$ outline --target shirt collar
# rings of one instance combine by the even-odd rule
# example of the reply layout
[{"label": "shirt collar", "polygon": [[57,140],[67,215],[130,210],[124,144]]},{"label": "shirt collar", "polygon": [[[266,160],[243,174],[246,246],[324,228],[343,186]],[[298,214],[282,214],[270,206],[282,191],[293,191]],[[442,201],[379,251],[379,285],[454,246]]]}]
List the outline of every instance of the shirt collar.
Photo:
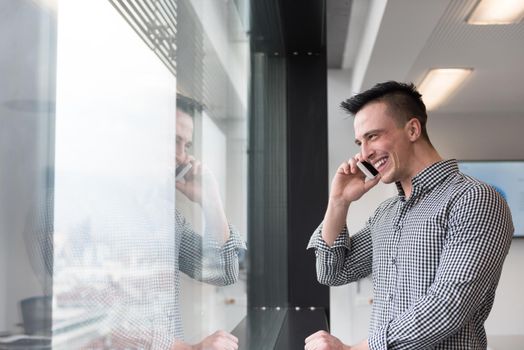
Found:
[{"label": "shirt collar", "polygon": [[[459,171],[458,164],[454,158],[450,160],[445,160],[434,163],[417,174],[412,180],[412,196],[432,189],[447,177]],[[406,196],[400,182],[395,182],[400,196]]]}]

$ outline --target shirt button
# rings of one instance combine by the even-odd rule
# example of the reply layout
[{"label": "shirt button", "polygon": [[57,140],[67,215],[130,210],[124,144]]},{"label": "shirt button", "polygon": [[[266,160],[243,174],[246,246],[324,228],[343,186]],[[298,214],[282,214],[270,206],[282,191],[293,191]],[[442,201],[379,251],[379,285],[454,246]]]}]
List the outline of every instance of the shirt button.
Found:
[{"label": "shirt button", "polygon": [[389,295],[389,301],[392,302],[394,298],[394,296],[391,292]]},{"label": "shirt button", "polygon": [[396,265],[397,260],[395,259],[397,258],[393,257],[391,259],[391,263],[394,265]]}]

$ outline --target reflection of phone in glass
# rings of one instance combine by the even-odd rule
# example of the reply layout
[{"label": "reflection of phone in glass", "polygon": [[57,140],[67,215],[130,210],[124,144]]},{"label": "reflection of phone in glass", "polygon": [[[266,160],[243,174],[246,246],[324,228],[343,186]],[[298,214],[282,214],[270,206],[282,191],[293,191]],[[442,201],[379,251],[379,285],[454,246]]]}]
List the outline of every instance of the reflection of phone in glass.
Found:
[{"label": "reflection of phone in glass", "polygon": [[373,179],[378,173],[378,171],[369,163],[365,161],[360,161],[356,163],[358,164],[357,165],[361,171],[365,174],[368,179]]},{"label": "reflection of phone in glass", "polygon": [[176,168],[176,172],[175,181],[181,181],[187,173],[192,167],[192,164],[190,163],[186,163],[188,164],[177,166]]}]

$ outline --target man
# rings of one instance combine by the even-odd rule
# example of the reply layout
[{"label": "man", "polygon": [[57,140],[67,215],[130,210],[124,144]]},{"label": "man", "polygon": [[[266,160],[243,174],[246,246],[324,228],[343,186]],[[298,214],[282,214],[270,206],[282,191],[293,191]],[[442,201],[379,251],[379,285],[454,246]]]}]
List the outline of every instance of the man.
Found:
[{"label": "man", "polygon": [[[177,99],[176,130],[176,167],[184,167],[191,164],[189,171],[180,179],[176,183],[176,188],[188,198],[202,207],[205,223],[205,239],[194,231],[192,227],[178,211],[176,211],[176,250],[178,254],[178,270],[197,280],[216,285],[228,285],[237,282],[239,269],[238,252],[246,248],[238,233],[228,224],[215,178],[188,152],[192,146],[193,130],[193,116],[195,112],[200,111],[201,106],[193,100],[178,94]],[[207,350],[238,349],[238,339],[225,331],[218,331],[207,337],[197,344],[190,345],[181,341],[183,337],[181,320],[177,311],[175,331],[175,342],[171,349],[180,350],[184,349]],[[176,282],[176,304],[178,309],[180,279],[177,275]]]},{"label": "man", "polygon": [[[332,181],[328,206],[323,223],[313,234],[307,248],[315,248],[319,283],[334,286],[352,282],[372,274],[374,290],[373,306],[368,339],[354,346],[344,345],[340,340],[324,331],[317,332],[306,339],[305,349],[486,349],[485,321],[492,307],[503,263],[511,242],[513,227],[509,209],[503,198],[491,187],[461,173],[455,160],[443,160],[430,142],[426,128],[427,116],[425,106],[415,86],[391,81],[382,83],[343,102],[341,107],[354,116],[355,140],[361,151],[339,167]],[[349,238],[345,221],[350,206],[380,181],[387,184],[396,183],[398,195],[383,202],[359,232]],[[362,159],[374,165],[379,173],[375,179],[367,181],[356,165]]]}]

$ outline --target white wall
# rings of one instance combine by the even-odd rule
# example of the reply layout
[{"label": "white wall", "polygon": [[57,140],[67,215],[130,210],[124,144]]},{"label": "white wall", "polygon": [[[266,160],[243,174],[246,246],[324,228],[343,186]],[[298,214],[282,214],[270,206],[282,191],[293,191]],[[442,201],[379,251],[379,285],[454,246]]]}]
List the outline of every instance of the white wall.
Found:
[{"label": "white wall", "polygon": [[[428,130],[431,140],[444,158],[471,159],[524,159],[524,139],[520,134],[524,127],[524,116],[512,115],[446,116],[429,114]],[[512,335],[524,335],[524,307],[522,270],[524,266],[524,240],[514,239],[505,263],[494,306],[490,316],[486,323],[487,336]],[[331,321],[331,332],[345,342],[351,344],[366,338],[371,307],[366,302],[372,295],[372,287],[369,279],[358,283],[330,289]],[[359,151],[353,142],[354,136],[352,119],[344,114],[338,106],[342,100],[351,96],[351,72],[339,70],[328,70],[328,123],[330,179],[339,164]],[[351,208],[348,217],[348,225],[350,232],[355,232],[381,201],[395,194],[394,187],[380,184]]]},{"label": "white wall", "polygon": [[[353,119],[339,108],[340,102],[351,96],[351,72],[339,70],[328,70],[328,126],[329,178],[331,179],[340,164],[360,151],[354,142]],[[368,302],[372,295],[372,286],[369,278],[360,282],[330,289],[331,332],[345,343],[354,343],[363,339],[367,336],[367,331],[371,309]],[[350,207],[348,218],[348,228],[350,233],[354,233],[363,226],[365,222],[380,202],[396,194],[396,189],[394,185],[385,185],[380,183],[357,202]]]},{"label": "white wall", "polygon": [[240,16],[232,2],[211,0],[189,0],[199,18],[204,30],[220,60],[244,108],[247,109],[248,88],[249,58],[249,47],[247,37],[243,31],[244,29],[241,22]]}]

